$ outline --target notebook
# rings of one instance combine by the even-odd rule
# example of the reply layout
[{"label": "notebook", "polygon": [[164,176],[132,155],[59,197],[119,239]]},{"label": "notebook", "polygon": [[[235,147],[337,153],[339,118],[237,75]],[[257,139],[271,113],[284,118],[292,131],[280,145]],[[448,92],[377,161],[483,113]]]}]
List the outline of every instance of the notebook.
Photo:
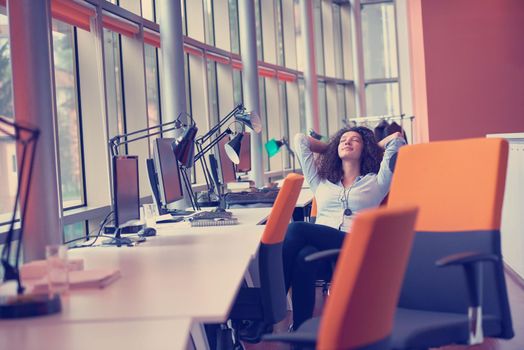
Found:
[{"label": "notebook", "polygon": [[[69,271],[69,281],[70,289],[99,288],[104,288],[116,280],[120,277],[120,270],[116,269],[90,269],[92,270],[74,271]],[[47,276],[33,283],[33,292],[40,293],[45,293],[48,289],[48,285]]]}]

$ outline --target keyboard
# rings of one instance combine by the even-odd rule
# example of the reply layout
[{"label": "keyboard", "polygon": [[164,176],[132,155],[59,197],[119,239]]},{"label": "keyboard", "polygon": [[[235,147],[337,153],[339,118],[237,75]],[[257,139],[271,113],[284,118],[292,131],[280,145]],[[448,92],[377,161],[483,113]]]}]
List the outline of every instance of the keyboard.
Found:
[{"label": "keyboard", "polygon": [[241,205],[263,203],[270,204],[274,203],[278,194],[278,189],[271,189],[267,190],[263,190],[251,192],[227,193],[224,198],[227,205]]},{"label": "keyboard", "polygon": [[232,218],[232,214],[231,212],[223,211],[199,211],[188,217],[192,220],[202,220],[207,219],[205,220],[211,219],[209,220],[218,219],[230,219]]}]

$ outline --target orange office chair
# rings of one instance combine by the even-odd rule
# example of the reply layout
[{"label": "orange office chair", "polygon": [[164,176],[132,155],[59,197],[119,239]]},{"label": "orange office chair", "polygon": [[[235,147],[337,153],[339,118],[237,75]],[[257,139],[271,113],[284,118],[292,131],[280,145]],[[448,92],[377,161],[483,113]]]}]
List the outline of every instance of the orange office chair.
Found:
[{"label": "orange office chair", "polygon": [[332,294],[327,300],[322,318],[314,318],[306,321],[296,332],[264,336],[264,340],[291,342],[301,348],[315,347],[319,349],[355,349],[378,350],[389,349],[389,344],[397,302],[414,235],[414,228],[417,211],[416,207],[380,208],[361,212],[354,220],[352,231],[345,240],[336,267],[333,279]]},{"label": "orange office chair", "polygon": [[508,151],[508,143],[501,139],[488,139],[482,138],[428,143],[403,147],[399,153],[387,206],[417,205],[419,209],[414,245],[400,296],[392,342],[393,349],[424,349],[456,343],[461,344],[476,344],[483,342],[483,335],[507,339],[514,337],[501,255],[500,232],[501,214],[505,185]]},{"label": "orange office chair", "polygon": [[314,223],[315,223],[317,215],[318,208],[317,207],[317,203],[315,198],[312,199],[310,214],[309,217],[309,222]]},{"label": "orange office chair", "polygon": [[287,309],[287,300],[283,273],[282,258],[282,248],[284,237],[304,180],[303,176],[294,173],[288,175],[285,179],[276,199],[268,219],[262,236],[258,253],[258,265],[260,284],[260,288],[241,288],[229,317],[238,326],[240,321],[252,320],[264,326],[253,333],[247,334],[241,328],[236,330],[238,338],[251,342],[259,342],[262,332],[271,331],[273,324],[277,323],[285,317]]}]

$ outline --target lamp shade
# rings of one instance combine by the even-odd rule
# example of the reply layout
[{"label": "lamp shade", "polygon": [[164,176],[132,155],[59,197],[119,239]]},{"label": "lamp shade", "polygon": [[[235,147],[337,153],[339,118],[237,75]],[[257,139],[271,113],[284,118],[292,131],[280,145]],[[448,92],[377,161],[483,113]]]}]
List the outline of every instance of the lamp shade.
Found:
[{"label": "lamp shade", "polygon": [[243,135],[244,134],[240,132],[230,141],[224,147],[227,155],[233,163],[238,165],[240,162],[240,154],[241,146]]},{"label": "lamp shade", "polygon": [[198,129],[195,125],[193,125],[188,127],[180,137],[176,139],[172,146],[176,157],[179,163],[186,168],[192,167],[194,160],[194,142]]},{"label": "lamp shade", "polygon": [[262,127],[261,120],[259,116],[253,112],[243,112],[236,115],[235,116],[236,119],[249,127],[254,131],[259,134],[262,130]]},{"label": "lamp shade", "polygon": [[270,139],[265,145],[265,147],[269,157],[270,158],[277,154],[284,143],[280,140],[278,140],[278,141],[273,138],[274,139]]}]

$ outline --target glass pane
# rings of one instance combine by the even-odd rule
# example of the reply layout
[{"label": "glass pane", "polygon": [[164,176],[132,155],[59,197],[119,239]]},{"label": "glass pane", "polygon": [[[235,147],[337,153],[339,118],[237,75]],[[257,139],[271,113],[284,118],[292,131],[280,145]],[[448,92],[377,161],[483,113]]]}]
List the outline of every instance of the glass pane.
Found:
[{"label": "glass pane", "polygon": [[[3,183],[3,187],[0,191],[0,224],[8,221],[12,212],[16,193],[17,181],[16,146],[12,141],[6,139],[3,134],[0,134],[0,177]],[[11,118],[13,118],[12,80],[10,60],[8,24],[8,18],[5,14],[5,8],[1,8],[0,19],[0,115]]]},{"label": "glass pane", "polygon": [[243,102],[242,87],[242,74],[240,70],[233,69],[233,83],[234,93],[233,91],[234,104],[236,105]]},{"label": "glass pane", "polygon": [[[293,140],[290,140],[289,129],[289,117],[287,107],[287,92],[286,83],[282,81],[279,81],[279,99],[281,110],[281,136],[286,138],[290,143],[293,149]],[[289,152],[285,152],[284,159],[284,165],[286,169],[291,167],[290,161],[290,157]]]},{"label": "glass pane", "polygon": [[[147,107],[148,125],[151,126],[157,125],[161,123],[160,108],[160,101],[157,58],[157,49],[150,45],[144,44],[145,58],[146,79],[147,95]],[[150,140],[150,148],[152,153],[153,147],[153,140]],[[156,129],[152,132],[158,131]]]},{"label": "glass pane", "polygon": [[397,83],[386,83],[382,84],[370,84],[365,87],[367,111],[368,116],[399,115],[400,111],[399,84]]},{"label": "glass pane", "polygon": [[282,0],[278,0],[276,4],[276,12],[277,34],[277,64],[283,66],[285,66],[284,55],[284,39],[283,34],[282,11]]},{"label": "glass pane", "polygon": [[321,1],[319,0],[315,0],[313,3],[314,30],[315,42],[315,52],[317,72],[320,76],[325,74],[324,65],[324,57],[323,34],[322,22]]},{"label": "glass pane", "polygon": [[75,224],[65,225],[64,228],[64,235],[63,237],[64,243],[67,243],[85,236],[85,223],[83,222],[73,223]]},{"label": "glass pane", "polygon": [[142,17],[154,22],[155,21],[154,8],[154,0],[142,0]]},{"label": "glass pane", "polygon": [[214,32],[214,25],[213,4],[212,0],[203,0],[204,10],[205,15],[204,16],[205,23],[206,43],[210,45],[215,45]]},{"label": "glass pane", "polygon": [[240,52],[239,23],[238,14],[238,0],[229,0],[229,13],[230,33],[231,51],[234,53],[239,54]]},{"label": "glass pane", "polygon": [[216,63],[213,61],[207,61],[207,84],[208,94],[209,102],[208,100],[209,108],[209,122],[211,126],[217,125],[219,120],[218,111],[218,105],[217,82],[217,74]]},{"label": "glass pane", "polygon": [[303,133],[307,133],[307,128],[305,110],[305,83],[303,79],[298,79],[299,97],[299,108],[300,128],[300,132]]},{"label": "glass pane", "polygon": [[107,116],[109,131],[109,138],[125,133],[124,118],[122,83],[121,63],[120,54],[120,38],[119,34],[106,29],[104,29],[104,50],[106,90],[107,108]]},{"label": "glass pane", "polygon": [[[260,116],[262,123],[262,144],[266,143],[268,139],[267,116],[266,96],[265,87],[265,78],[259,77],[259,94],[260,112]],[[270,166],[269,163],[269,157],[267,156],[267,152],[262,152],[263,156],[264,170],[268,171]]]},{"label": "glass pane", "polygon": [[79,124],[78,98],[77,89],[74,44],[74,31],[71,25],[54,20],[53,25],[53,42],[55,73],[55,81],[58,130],[61,184],[63,207],[68,208],[84,204],[83,187],[81,140]]},{"label": "glass pane", "polygon": [[262,0],[255,0],[255,21],[256,31],[257,53],[257,59],[263,61],[263,52],[262,31],[261,18],[260,1]]},{"label": "glass pane", "polygon": [[294,2],[295,34],[296,41],[297,65],[297,69],[302,72],[305,68],[304,55],[302,54],[304,51],[303,40],[302,36],[301,23],[302,19],[301,16],[299,0],[295,0]]},{"label": "glass pane", "polygon": [[345,89],[344,85],[337,84],[337,110],[341,118],[340,122],[344,125],[344,120],[347,120],[348,116],[346,110],[346,104]]},{"label": "glass pane", "polygon": [[319,114],[320,128],[318,132],[322,135],[329,136],[329,133],[327,117],[327,107],[326,88],[326,84],[323,82],[319,82],[318,85]]},{"label": "glass pane", "polygon": [[340,5],[332,4],[333,20],[333,42],[335,43],[334,47],[335,63],[335,73],[337,78],[344,78],[343,62],[342,37],[342,25],[341,12]]},{"label": "glass pane", "polygon": [[365,79],[398,78],[398,70],[395,19],[395,11],[393,3],[384,3],[382,4],[374,4],[364,5],[362,11],[362,23],[363,43],[365,74]]}]

